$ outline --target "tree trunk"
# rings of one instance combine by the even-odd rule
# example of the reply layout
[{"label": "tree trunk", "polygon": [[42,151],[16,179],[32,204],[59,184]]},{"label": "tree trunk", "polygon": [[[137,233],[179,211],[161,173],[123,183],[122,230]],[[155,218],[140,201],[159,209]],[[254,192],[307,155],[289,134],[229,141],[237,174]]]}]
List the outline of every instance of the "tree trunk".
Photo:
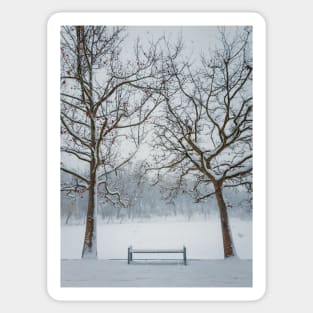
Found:
[{"label": "tree trunk", "polygon": [[[89,186],[88,203],[88,207],[86,219],[86,225],[85,236],[82,254],[82,258],[97,258],[97,246],[96,227],[96,223],[97,213],[95,207],[97,204],[97,183],[96,176],[97,172],[96,165],[96,159],[94,153],[90,163],[89,174]],[[96,147],[95,132],[95,126],[94,119],[90,117],[90,129],[91,143],[90,143],[93,153]],[[90,112],[92,112],[92,105],[90,108]]]},{"label": "tree trunk", "polygon": [[[93,154],[90,164],[89,175],[88,206],[86,220],[86,225],[85,236],[82,254],[82,258],[97,258],[97,245],[96,222],[97,214],[96,210],[97,200],[97,189],[96,172],[97,174],[96,165],[96,159]],[[95,137],[95,125],[93,119],[91,119],[90,122],[91,139],[91,143],[92,151],[95,151],[96,144]]]},{"label": "tree trunk", "polygon": [[231,231],[229,222],[227,209],[223,196],[221,187],[219,184],[215,184],[215,193],[218,204],[220,215],[220,217],[222,232],[223,241],[224,255],[225,258],[230,257],[235,255],[235,249],[231,234]]},{"label": "tree trunk", "polygon": [[86,221],[85,235],[83,249],[82,254],[82,258],[96,258],[97,256],[96,237],[96,228],[95,213],[96,215],[95,208],[95,190],[96,186],[95,181],[95,174],[91,174],[90,181],[88,201],[88,208],[87,212]]}]

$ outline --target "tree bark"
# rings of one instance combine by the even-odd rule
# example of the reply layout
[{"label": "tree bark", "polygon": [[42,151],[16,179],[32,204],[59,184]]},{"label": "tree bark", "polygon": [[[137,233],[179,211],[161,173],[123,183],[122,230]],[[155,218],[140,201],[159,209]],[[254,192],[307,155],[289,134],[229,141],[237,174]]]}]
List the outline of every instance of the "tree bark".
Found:
[{"label": "tree bark", "polygon": [[96,236],[95,205],[95,191],[96,185],[95,174],[91,172],[90,180],[88,200],[88,206],[86,220],[86,224],[84,242],[82,254],[82,258],[96,258],[97,256],[97,248],[95,244],[96,242]]},{"label": "tree bark", "polygon": [[222,189],[220,184],[215,184],[215,193],[219,209],[222,233],[223,242],[224,256],[225,258],[233,256],[235,256],[235,251],[234,244],[232,239],[231,232],[228,215],[227,209],[223,196]]},{"label": "tree bark", "polygon": [[[96,163],[96,158],[93,153],[92,158],[90,164],[89,173],[89,185],[88,206],[86,220],[86,225],[85,236],[82,254],[82,258],[97,258],[97,252],[96,223],[97,213],[95,209],[97,198],[96,200],[97,186],[96,176],[97,172]],[[95,131],[95,124],[93,119],[91,117],[90,122],[91,142],[92,151],[95,151],[96,146]]]}]

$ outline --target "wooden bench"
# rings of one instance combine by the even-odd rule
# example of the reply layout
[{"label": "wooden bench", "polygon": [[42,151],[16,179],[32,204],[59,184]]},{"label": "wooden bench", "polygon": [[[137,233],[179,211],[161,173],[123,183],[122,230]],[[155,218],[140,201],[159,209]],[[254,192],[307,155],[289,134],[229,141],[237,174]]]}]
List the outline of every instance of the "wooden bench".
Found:
[{"label": "wooden bench", "polygon": [[133,254],[137,254],[144,253],[148,254],[155,253],[164,253],[169,254],[167,253],[179,254],[179,253],[183,254],[183,259],[184,265],[187,265],[187,261],[186,248],[184,245],[182,249],[135,249],[131,246],[129,247],[128,248],[128,263],[129,265],[132,260],[133,262]]}]

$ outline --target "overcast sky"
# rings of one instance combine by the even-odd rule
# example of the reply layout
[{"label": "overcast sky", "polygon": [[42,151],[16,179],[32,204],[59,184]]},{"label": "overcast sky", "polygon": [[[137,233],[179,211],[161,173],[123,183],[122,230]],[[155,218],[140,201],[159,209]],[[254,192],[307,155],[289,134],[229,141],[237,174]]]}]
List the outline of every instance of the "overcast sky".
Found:
[{"label": "overcast sky", "polygon": [[[129,35],[125,42],[126,46],[131,46],[135,43],[137,36],[144,42],[156,40],[164,35],[172,42],[175,42],[182,35],[185,50],[188,54],[191,52],[193,53],[193,57],[196,58],[201,54],[207,52],[210,48],[213,49],[218,45],[219,29],[217,26],[130,26],[126,28]],[[224,29],[226,29],[227,33],[233,33],[237,30],[245,27],[236,27],[228,26]]]},{"label": "overcast sky", "polygon": [[128,40],[133,41],[136,37],[140,37],[143,40],[149,40],[153,39],[156,40],[160,37],[164,35],[171,40],[175,41],[181,34],[187,47],[191,50],[193,50],[198,53],[207,50],[210,44],[214,43],[217,35],[217,27],[213,27],[203,26],[205,27],[193,26],[176,27],[170,26],[168,27],[164,26],[160,26],[148,27],[142,26],[134,27],[132,26],[127,28],[129,35]]}]

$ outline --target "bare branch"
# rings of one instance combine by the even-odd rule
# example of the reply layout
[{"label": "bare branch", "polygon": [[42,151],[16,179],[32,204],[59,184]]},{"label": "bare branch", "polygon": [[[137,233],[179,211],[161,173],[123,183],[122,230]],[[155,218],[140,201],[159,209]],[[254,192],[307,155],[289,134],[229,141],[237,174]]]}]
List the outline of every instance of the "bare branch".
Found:
[{"label": "bare branch", "polygon": [[88,184],[89,184],[89,180],[85,178],[79,174],[71,170],[67,169],[63,167],[61,167],[61,170],[76,177],[81,180],[87,183]]}]

